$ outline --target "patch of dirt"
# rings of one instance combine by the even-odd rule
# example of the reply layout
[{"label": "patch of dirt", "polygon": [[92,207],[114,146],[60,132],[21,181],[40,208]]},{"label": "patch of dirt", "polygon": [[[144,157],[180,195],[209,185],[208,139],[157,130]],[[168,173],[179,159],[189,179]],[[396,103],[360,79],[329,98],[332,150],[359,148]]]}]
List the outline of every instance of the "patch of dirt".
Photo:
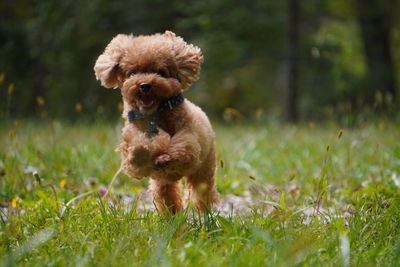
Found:
[{"label": "patch of dirt", "polygon": [[[232,194],[228,194],[221,198],[219,203],[214,207],[214,211],[220,215],[224,216],[237,215],[249,215],[255,208],[259,209],[261,206],[264,214],[267,215],[277,208],[265,203],[264,200],[273,201],[279,201],[281,190],[274,186],[266,185],[264,186],[254,186],[240,196]],[[135,208],[140,212],[151,212],[155,210],[151,194],[147,190],[143,190],[135,195],[123,195],[120,202],[127,207],[131,207],[136,204]]]},{"label": "patch of dirt", "polygon": [[[300,188],[296,185],[291,185],[287,188],[282,188],[272,185],[258,185],[254,184],[240,196],[232,194],[225,195],[214,208],[214,212],[222,216],[248,216],[255,212],[260,213],[266,218],[280,209],[279,204],[282,192],[294,199],[298,198]],[[304,224],[309,224],[315,218],[324,223],[329,223],[334,218],[342,217],[347,225],[348,218],[352,217],[354,213],[354,208],[350,205],[344,205],[340,209],[326,208],[311,203],[309,206],[299,206],[292,212],[302,216]],[[145,189],[134,196],[132,195],[123,195],[120,202],[128,209],[134,205],[138,212],[154,212],[155,208],[151,194]]]},{"label": "patch of dirt", "polygon": [[[219,215],[227,217],[230,216],[248,216],[254,213],[261,214],[266,218],[277,212],[281,209],[280,205],[280,200],[282,192],[289,196],[294,200],[298,199],[300,188],[296,185],[291,185],[287,188],[281,188],[271,185],[264,185],[254,184],[240,196],[232,194],[225,195],[214,208],[214,212]],[[303,218],[302,223],[307,224],[311,223],[314,218],[324,223],[329,223],[334,218],[344,218],[346,224],[348,224],[348,219],[354,215],[354,206],[342,204],[342,206],[333,208],[326,208],[320,205],[319,206],[314,203],[307,206],[299,206],[291,209],[293,214],[299,214]],[[143,190],[136,194],[126,194],[114,195],[119,198],[119,202],[127,212],[134,207],[139,213],[154,212],[156,209],[151,195],[147,190]],[[0,220],[7,223],[10,212],[10,203],[0,203]],[[15,216],[24,211],[13,208],[11,212]],[[107,190],[104,186],[103,191]],[[100,191],[103,189],[100,186]]]}]

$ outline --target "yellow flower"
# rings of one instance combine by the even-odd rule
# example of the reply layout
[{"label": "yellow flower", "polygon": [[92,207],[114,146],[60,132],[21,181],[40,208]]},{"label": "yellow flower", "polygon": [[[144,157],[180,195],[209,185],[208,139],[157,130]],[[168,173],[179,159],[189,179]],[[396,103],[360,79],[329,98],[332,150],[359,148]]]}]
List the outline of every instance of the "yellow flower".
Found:
[{"label": "yellow flower", "polygon": [[68,182],[64,179],[60,181],[59,185],[61,189],[65,189],[65,187],[67,183]]},{"label": "yellow flower", "polygon": [[13,198],[11,202],[11,206],[14,208],[15,208],[19,205],[17,204],[22,200],[17,196]]},{"label": "yellow flower", "polygon": [[40,108],[41,107],[45,104],[45,101],[43,97],[41,96],[37,96],[36,98],[36,102]]},{"label": "yellow flower", "polygon": [[229,107],[225,108],[223,115],[225,117],[223,118],[229,121],[234,120],[239,120],[244,118],[244,116],[237,110],[233,108]]},{"label": "yellow flower", "polygon": [[119,102],[117,107],[119,111],[122,111],[123,109],[123,103]]},{"label": "yellow flower", "polygon": [[10,96],[13,92],[14,90],[14,85],[12,82],[8,87],[7,91]]},{"label": "yellow flower", "polygon": [[82,110],[82,104],[78,103],[75,105],[75,109],[77,112],[81,112]]}]

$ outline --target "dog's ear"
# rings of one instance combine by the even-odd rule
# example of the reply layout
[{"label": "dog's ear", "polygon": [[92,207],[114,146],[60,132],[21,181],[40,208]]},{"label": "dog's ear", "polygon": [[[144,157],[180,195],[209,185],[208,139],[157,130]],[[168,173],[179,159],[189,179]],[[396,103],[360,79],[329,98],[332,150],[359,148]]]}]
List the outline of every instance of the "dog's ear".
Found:
[{"label": "dog's ear", "polygon": [[106,47],[104,52],[100,55],[95,64],[94,69],[97,80],[100,80],[102,85],[107,88],[117,88],[121,86],[122,80],[121,70],[119,67],[120,62],[131,42],[133,37],[129,35],[120,34],[115,37],[112,40]]},{"label": "dog's ear", "polygon": [[168,38],[170,38],[173,42],[173,49],[175,54],[175,58],[178,70],[178,78],[182,85],[183,89],[187,88],[194,82],[198,80],[200,76],[201,64],[204,60],[200,49],[196,46],[186,43],[181,37],[177,36],[172,31],[167,31],[163,34]]}]

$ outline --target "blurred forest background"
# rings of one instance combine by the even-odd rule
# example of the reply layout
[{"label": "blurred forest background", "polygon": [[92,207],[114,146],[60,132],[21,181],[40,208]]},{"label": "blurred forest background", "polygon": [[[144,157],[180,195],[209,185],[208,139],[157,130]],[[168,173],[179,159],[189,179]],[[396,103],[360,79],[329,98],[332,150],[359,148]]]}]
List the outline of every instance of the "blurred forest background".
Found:
[{"label": "blurred forest background", "polygon": [[392,114],[396,111],[396,102],[399,98],[400,56],[400,1],[392,0],[294,0],[278,1],[255,0],[247,1],[224,0],[184,1],[180,0],[160,1],[129,0],[111,1],[101,0],[79,1],[32,0],[28,1],[0,1],[0,117],[80,118],[111,118],[119,115],[120,94],[116,91],[102,88],[93,73],[93,64],[113,36],[119,33],[149,34],[171,30],[202,49],[205,59],[200,80],[188,92],[187,96],[216,118],[235,119],[274,116],[290,120],[331,118],[342,114],[373,113],[380,112]]}]

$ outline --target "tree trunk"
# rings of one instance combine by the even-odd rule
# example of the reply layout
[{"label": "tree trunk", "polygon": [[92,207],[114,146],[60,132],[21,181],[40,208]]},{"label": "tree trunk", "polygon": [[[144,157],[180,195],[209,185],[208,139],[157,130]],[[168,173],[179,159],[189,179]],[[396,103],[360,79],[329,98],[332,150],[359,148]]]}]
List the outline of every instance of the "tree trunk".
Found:
[{"label": "tree trunk", "polygon": [[298,120],[298,62],[299,40],[299,0],[287,0],[288,21],[287,25],[288,37],[288,51],[287,66],[288,70],[287,75],[287,91],[285,103],[285,118],[287,121],[294,122]]},{"label": "tree trunk", "polygon": [[377,92],[382,92],[385,96],[390,95],[394,100],[396,95],[395,84],[395,78],[392,53],[391,54],[390,39],[390,33],[391,27],[389,10],[390,10],[392,1],[370,0],[356,0],[356,7],[358,20],[361,32],[361,36],[368,70],[366,84],[366,96],[368,101],[373,103],[375,100],[374,98]]}]

